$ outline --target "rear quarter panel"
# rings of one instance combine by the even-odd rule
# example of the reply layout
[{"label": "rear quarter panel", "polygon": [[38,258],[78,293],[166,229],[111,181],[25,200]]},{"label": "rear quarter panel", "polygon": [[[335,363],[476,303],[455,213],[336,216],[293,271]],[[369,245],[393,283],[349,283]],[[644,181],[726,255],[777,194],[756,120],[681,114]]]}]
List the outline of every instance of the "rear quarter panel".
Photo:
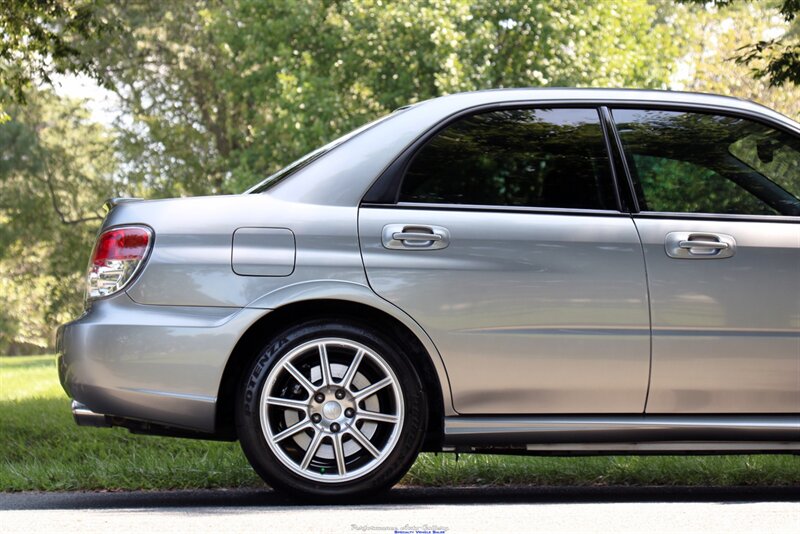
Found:
[{"label": "rear quarter panel", "polygon": [[[300,204],[276,200],[266,194],[206,197],[123,204],[111,211],[105,226],[141,222],[154,229],[154,248],[143,270],[126,291],[136,303],[152,305],[244,307],[256,299],[288,285],[317,280],[338,280],[367,285],[357,240],[357,208]],[[232,247],[234,232],[240,228],[287,228],[294,234],[296,242],[296,268],[286,276],[250,276],[237,274],[232,268]]]}]

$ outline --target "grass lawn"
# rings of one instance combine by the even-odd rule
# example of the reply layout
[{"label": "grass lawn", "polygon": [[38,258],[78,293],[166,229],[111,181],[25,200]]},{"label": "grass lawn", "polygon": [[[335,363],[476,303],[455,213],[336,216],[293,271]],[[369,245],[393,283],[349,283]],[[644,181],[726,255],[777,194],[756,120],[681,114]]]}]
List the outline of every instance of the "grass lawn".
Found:
[{"label": "grass lawn", "polygon": [[[125,430],[79,427],[74,424],[69,409],[69,401],[58,383],[55,359],[51,356],[0,357],[0,491],[43,490],[140,489],[197,488],[259,486],[264,485],[250,468],[237,443],[221,443],[132,435]],[[564,458],[461,455],[458,462],[453,454],[423,454],[404,480],[404,484],[433,486],[511,484],[580,485],[800,485],[800,457],[759,455],[705,457],[701,456]]]}]

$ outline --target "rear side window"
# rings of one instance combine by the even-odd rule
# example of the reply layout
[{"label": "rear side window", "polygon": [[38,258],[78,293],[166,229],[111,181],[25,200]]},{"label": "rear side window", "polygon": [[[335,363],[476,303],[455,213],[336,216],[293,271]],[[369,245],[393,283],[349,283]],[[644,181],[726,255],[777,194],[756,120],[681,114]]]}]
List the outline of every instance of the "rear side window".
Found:
[{"label": "rear side window", "polygon": [[475,114],[459,120],[441,131],[416,154],[404,177],[399,198],[401,202],[595,209],[617,209],[609,161],[597,109],[510,109]]},{"label": "rear side window", "polygon": [[760,123],[739,117],[682,111],[616,109],[613,113],[630,169],[635,179],[641,209],[645,211],[691,213],[758,215],[800,215],[800,145],[797,138]]}]

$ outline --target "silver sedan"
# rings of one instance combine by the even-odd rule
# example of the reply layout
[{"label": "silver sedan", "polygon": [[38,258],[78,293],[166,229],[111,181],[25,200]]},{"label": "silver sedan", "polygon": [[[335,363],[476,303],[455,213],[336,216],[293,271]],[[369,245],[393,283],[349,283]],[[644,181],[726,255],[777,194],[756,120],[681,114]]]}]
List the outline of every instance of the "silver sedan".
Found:
[{"label": "silver sedan", "polygon": [[756,104],[718,96],[654,91],[514,89],[457,94],[404,107],[313,152],[239,195],[149,201],[112,199],[88,267],[86,313],[58,331],[59,370],[78,424],[128,427],[132,432],[239,441],[256,471],[273,487],[313,499],[354,498],[389,487],[403,476],[420,450],[536,454],[800,452],[800,124]]}]

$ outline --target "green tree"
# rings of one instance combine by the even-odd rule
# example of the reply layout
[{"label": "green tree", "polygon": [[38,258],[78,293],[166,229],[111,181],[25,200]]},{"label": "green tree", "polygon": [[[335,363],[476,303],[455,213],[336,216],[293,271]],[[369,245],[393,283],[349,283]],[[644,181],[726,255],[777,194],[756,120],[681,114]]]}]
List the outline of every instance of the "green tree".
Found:
[{"label": "green tree", "polygon": [[[777,12],[783,19],[787,26],[786,31],[775,37],[761,37],[740,42],[734,56],[735,62],[751,66],[754,77],[758,79],[766,79],[771,86],[781,86],[787,84],[800,85],[800,24],[797,17],[800,12],[800,0],[782,0],[776,3],[759,0],[752,3],[759,9],[766,12],[766,21]],[[678,0],[684,3],[692,3],[705,6],[711,5],[721,8],[726,8],[739,4],[738,0]]]},{"label": "green tree", "polygon": [[770,35],[781,34],[789,31],[789,25],[781,19],[774,16],[774,9],[763,3],[741,3],[720,11],[716,10],[696,9],[692,17],[694,26],[692,30],[696,38],[687,44],[672,83],[673,88],[727,95],[753,100],[783,113],[795,119],[800,119],[800,85],[788,83],[779,86],[772,84],[766,77],[752,77],[751,67],[758,65],[754,63],[749,67],[741,62],[731,61],[744,43],[756,41]]},{"label": "green tree", "polygon": [[39,84],[52,84],[52,74],[71,72],[97,77],[96,61],[92,56],[80,53],[79,47],[86,42],[110,30],[115,25],[101,16],[94,3],[89,1],[45,0],[4,0],[0,5],[0,113],[3,109],[3,102],[15,101],[24,102],[26,91]]},{"label": "green tree", "polygon": [[280,1],[232,0],[212,3],[107,4],[104,17],[120,21],[122,32],[99,42],[90,54],[99,58],[101,75],[115,88],[132,121],[120,125],[129,179],[150,187],[153,195],[196,194],[237,191],[325,141],[401,105],[455,91],[511,86],[594,85],[665,87],[674,60],[680,51],[682,23],[672,15],[670,4],[635,0],[623,3],[564,0],[535,4],[520,0],[486,2],[431,0],[387,3],[374,0],[318,1],[314,0]]},{"label": "green tree", "polygon": [[90,121],[88,112],[80,101],[59,99],[50,92],[29,93],[26,105],[13,105],[8,108],[9,120],[0,126],[0,299],[3,303],[3,312],[0,318],[0,348],[14,341],[46,347],[52,344],[53,325],[75,316],[81,307],[82,278],[93,239],[102,217],[101,207],[104,199],[113,195],[122,186],[115,181],[118,164],[113,146],[113,136],[103,127]]}]

